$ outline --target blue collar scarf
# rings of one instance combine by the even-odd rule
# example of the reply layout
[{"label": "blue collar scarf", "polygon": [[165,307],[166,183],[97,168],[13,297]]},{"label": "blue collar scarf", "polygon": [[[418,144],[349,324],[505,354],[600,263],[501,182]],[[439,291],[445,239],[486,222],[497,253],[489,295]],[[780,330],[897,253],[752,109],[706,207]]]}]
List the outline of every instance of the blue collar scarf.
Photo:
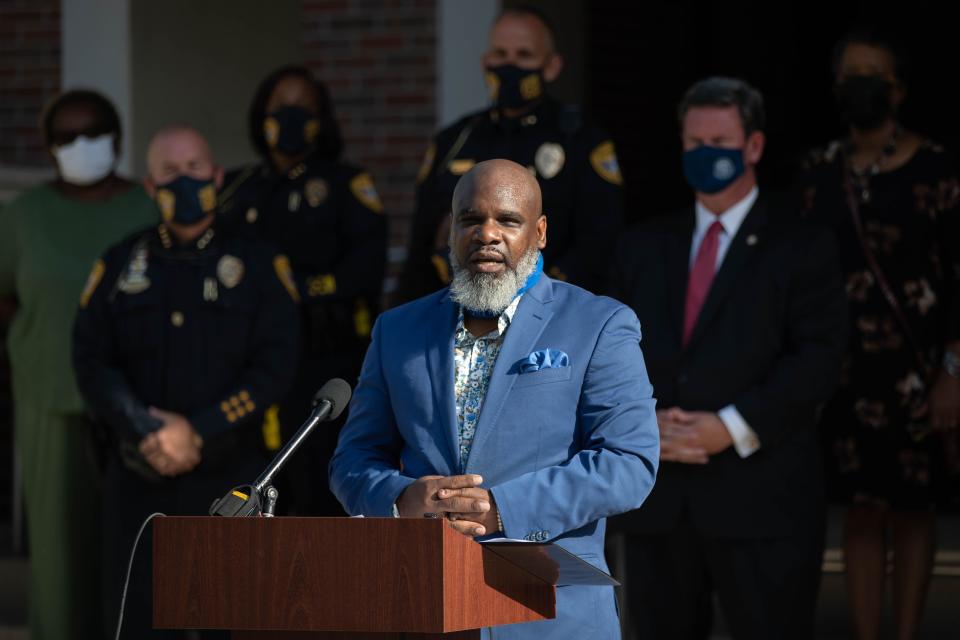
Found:
[{"label": "blue collar scarf", "polygon": [[[524,284],[518,291],[514,299],[522,295],[536,285],[543,273],[543,254],[538,252],[538,258],[534,270],[528,277]],[[500,316],[502,312],[497,312],[486,310],[477,310],[463,307],[464,315],[476,318],[496,318]]]}]

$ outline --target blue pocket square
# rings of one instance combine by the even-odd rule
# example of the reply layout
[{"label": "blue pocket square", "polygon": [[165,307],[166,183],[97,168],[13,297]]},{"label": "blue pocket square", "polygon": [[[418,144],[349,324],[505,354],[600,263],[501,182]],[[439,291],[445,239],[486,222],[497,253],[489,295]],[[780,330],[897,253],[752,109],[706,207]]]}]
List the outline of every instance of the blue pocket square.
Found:
[{"label": "blue pocket square", "polygon": [[521,361],[519,372],[521,374],[534,372],[545,369],[558,368],[569,366],[569,357],[565,352],[553,349],[545,349],[530,353],[525,359]]}]

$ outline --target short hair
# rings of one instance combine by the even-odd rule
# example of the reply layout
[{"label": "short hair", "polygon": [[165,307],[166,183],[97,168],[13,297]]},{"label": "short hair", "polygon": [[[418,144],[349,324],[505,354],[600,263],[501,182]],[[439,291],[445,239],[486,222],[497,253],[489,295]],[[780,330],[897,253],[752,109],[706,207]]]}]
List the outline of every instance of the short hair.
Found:
[{"label": "short hair", "polygon": [[113,103],[104,95],[94,90],[86,89],[75,89],[63,93],[51,100],[42,110],[40,118],[40,128],[44,145],[48,147],[52,145],[52,133],[53,123],[58,113],[67,106],[83,105],[90,106],[97,112],[103,123],[110,132],[115,134],[118,141],[122,138],[122,129],[119,115]]},{"label": "short hair", "polygon": [[833,48],[831,58],[831,72],[835,78],[838,74],[843,56],[849,46],[855,44],[865,45],[888,52],[893,61],[895,77],[902,82],[906,80],[909,65],[906,54],[896,38],[876,26],[870,25],[861,25],[849,31],[837,41]]},{"label": "short hair", "polygon": [[204,134],[195,126],[187,122],[180,121],[167,124],[154,131],[150,137],[147,146],[148,153],[152,146],[160,139],[174,134],[187,132],[195,134],[207,145],[211,153],[211,160],[213,154],[211,145]]},{"label": "short hair", "polygon": [[332,161],[340,159],[343,149],[343,141],[339,125],[335,119],[332,102],[326,85],[317,79],[306,67],[298,65],[288,65],[275,70],[264,79],[257,88],[248,113],[248,135],[252,145],[260,157],[267,158],[270,150],[265,138],[264,129],[264,120],[267,114],[266,107],[275,88],[280,81],[289,77],[301,78],[310,84],[316,96],[318,107],[318,117],[320,121],[320,132],[315,146],[317,151],[323,159]]},{"label": "short hair", "polygon": [[736,78],[714,76],[696,82],[685,93],[678,107],[678,116],[681,127],[688,111],[694,107],[737,107],[745,135],[764,130],[766,123],[763,96],[759,91],[743,80]]},{"label": "short hair", "polygon": [[553,21],[542,10],[534,6],[526,4],[518,4],[516,5],[504,8],[497,14],[493,24],[498,23],[502,18],[510,16],[519,17],[531,17],[541,22],[547,32],[549,45],[553,53],[558,50],[557,32]]}]

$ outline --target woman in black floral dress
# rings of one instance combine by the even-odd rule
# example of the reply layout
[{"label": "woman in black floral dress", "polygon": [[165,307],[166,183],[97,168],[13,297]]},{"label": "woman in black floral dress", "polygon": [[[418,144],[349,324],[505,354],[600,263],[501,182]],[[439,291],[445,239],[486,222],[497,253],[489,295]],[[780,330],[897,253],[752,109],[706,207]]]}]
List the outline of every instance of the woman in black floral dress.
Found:
[{"label": "woman in black floral dress", "polygon": [[830,491],[849,506],[844,521],[844,548],[848,593],[859,638],[879,638],[883,604],[888,526],[894,553],[894,601],[898,638],[914,638],[921,617],[935,550],[935,507],[955,484],[957,430],[960,413],[960,371],[951,355],[960,356],[960,214],[957,176],[949,157],[939,146],[900,127],[895,114],[905,95],[897,56],[891,46],[875,34],[860,32],[846,37],[837,47],[834,68],[838,106],[850,128],[848,137],[810,155],[801,180],[806,217],[835,228],[846,278],[850,310],[849,345],[840,389],[824,411],[823,426]]}]

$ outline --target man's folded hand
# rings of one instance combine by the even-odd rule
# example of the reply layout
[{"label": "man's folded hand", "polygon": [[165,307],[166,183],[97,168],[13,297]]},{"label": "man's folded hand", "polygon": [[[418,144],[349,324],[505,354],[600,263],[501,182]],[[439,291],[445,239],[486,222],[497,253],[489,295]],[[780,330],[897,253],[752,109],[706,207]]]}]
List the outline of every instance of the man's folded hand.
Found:
[{"label": "man's folded hand", "polygon": [[448,518],[451,526],[464,535],[473,536],[482,536],[497,530],[497,521],[494,501],[489,491],[478,486],[484,481],[481,476],[472,474],[453,476],[425,476],[420,478],[406,488],[397,501],[397,509],[400,517],[421,517],[431,513]]}]

